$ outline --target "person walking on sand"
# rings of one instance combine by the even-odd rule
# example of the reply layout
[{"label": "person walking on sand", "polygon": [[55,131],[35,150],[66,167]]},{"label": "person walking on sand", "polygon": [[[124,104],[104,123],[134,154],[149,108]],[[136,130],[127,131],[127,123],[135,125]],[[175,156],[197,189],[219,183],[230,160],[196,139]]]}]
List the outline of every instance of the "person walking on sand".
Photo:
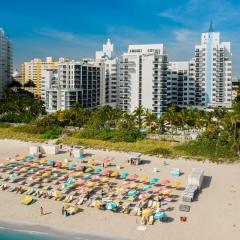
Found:
[{"label": "person walking on sand", "polygon": [[42,217],[44,214],[42,205],[40,208],[40,213]]},{"label": "person walking on sand", "polygon": [[64,215],[64,212],[65,210],[63,205],[62,210],[62,215]]}]

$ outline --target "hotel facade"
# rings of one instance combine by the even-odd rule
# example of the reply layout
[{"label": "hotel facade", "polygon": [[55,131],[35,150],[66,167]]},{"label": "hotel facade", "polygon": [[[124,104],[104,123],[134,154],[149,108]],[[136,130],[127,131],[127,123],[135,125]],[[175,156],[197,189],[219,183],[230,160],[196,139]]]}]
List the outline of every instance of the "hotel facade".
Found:
[{"label": "hotel facade", "polygon": [[167,55],[163,48],[163,44],[152,44],[150,45],[130,45],[128,48],[128,52],[123,54],[120,63],[119,88],[119,106],[122,110],[130,113],[134,111],[137,107],[141,106],[150,110],[154,113],[159,116],[166,110],[167,104],[167,76],[168,62]]},{"label": "hotel facade", "polygon": [[100,64],[94,64],[86,62],[79,62],[71,61],[69,62],[59,63],[56,70],[44,70],[42,73],[42,83],[44,83],[44,88],[43,86],[41,91],[45,93],[45,107],[48,112],[55,112],[55,111],[68,109],[78,104],[80,106],[83,108],[93,109],[101,105],[101,93],[100,89],[103,69]]},{"label": "hotel facade", "polygon": [[9,39],[5,34],[4,30],[1,27],[0,29],[0,100],[3,96],[4,90],[7,88],[8,84],[12,81],[13,63],[12,49],[12,45]]}]

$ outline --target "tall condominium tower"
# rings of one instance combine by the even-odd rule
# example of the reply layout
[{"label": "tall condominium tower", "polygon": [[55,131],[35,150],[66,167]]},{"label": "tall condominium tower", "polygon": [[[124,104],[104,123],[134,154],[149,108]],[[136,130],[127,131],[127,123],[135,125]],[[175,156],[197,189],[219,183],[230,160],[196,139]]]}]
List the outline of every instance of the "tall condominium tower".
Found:
[{"label": "tall condominium tower", "polygon": [[141,106],[150,110],[154,113],[159,116],[166,110],[167,104],[167,73],[168,63],[167,56],[163,48],[163,44],[153,44],[151,45],[130,45],[128,48],[128,52],[123,54],[120,65],[120,79],[119,77],[120,100],[119,105],[123,111],[129,112],[133,112],[137,107]]},{"label": "tall condominium tower", "polygon": [[108,39],[107,43],[103,45],[103,47],[102,51],[97,51],[96,54],[96,61],[99,62],[103,63],[104,73],[103,83],[101,93],[102,91],[101,97],[102,95],[101,104],[104,105],[109,105],[113,107],[116,107],[118,98],[118,81],[119,67],[118,69],[119,64],[118,63],[119,61],[117,57],[115,57],[114,49],[114,45],[110,43],[110,39]]},{"label": "tall condominium tower", "polygon": [[5,34],[3,29],[1,27],[0,29],[0,100],[3,96],[3,93],[6,88],[11,81],[12,78],[11,77],[13,69],[12,64],[12,48],[11,43],[9,39]]},{"label": "tall condominium tower", "polygon": [[40,59],[36,58],[28,62],[24,62],[22,65],[22,83],[23,85],[31,80],[35,85],[36,86],[33,90],[34,95],[38,96],[39,97],[42,95],[41,90],[42,85],[41,80],[42,71],[47,70],[56,70],[57,68],[58,63],[60,63],[64,61],[64,58],[60,58],[59,61],[57,61],[52,57],[47,57],[45,61],[44,61]]},{"label": "tall condominium tower", "polygon": [[81,107],[91,109],[95,108],[100,105],[100,99],[101,77],[102,69],[101,65],[97,64],[93,64],[85,62],[73,62],[66,62],[58,64],[57,70],[47,70],[43,71],[42,76],[42,82],[45,83],[42,91],[45,91],[45,104],[47,112],[53,112],[59,110],[64,110],[74,106],[74,105],[79,104]]},{"label": "tall condominium tower", "polygon": [[220,42],[220,32],[214,32],[211,22],[210,27],[208,32],[202,33],[201,40],[201,44],[195,47],[195,63],[193,64],[195,75],[194,73],[195,87],[195,105],[200,106],[207,108],[212,107],[231,107],[232,73],[232,61],[231,46],[230,42]]},{"label": "tall condominium tower", "polygon": [[168,71],[168,84],[167,88],[168,92],[168,104],[174,103],[174,104],[179,106],[182,107],[188,106],[190,102],[191,96],[190,86],[189,79],[189,62],[187,61],[177,61],[173,62],[169,62]]}]

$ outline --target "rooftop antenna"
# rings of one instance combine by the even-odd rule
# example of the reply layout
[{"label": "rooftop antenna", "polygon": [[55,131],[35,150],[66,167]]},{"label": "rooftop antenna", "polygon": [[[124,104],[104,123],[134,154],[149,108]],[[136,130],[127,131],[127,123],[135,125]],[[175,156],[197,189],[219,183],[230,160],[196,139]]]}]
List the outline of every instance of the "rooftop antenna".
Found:
[{"label": "rooftop antenna", "polygon": [[209,31],[207,32],[214,32],[213,25],[213,21],[211,19],[210,24]]}]

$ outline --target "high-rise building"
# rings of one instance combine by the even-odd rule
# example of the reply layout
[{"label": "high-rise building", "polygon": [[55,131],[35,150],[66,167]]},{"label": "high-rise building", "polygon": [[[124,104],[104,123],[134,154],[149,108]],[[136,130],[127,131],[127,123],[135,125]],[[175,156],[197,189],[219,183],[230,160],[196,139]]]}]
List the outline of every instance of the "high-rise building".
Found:
[{"label": "high-rise building", "polygon": [[168,104],[174,103],[174,104],[179,106],[182,107],[188,106],[190,103],[191,95],[189,79],[189,62],[185,61],[178,61],[176,62],[169,62],[168,71],[168,84],[167,88],[168,92]]},{"label": "high-rise building", "polygon": [[193,79],[195,83],[195,105],[200,106],[205,108],[224,107],[231,107],[232,76],[232,61],[231,46],[230,42],[220,42],[220,32],[214,32],[211,22],[210,27],[208,32],[202,33],[201,40],[201,44],[195,47],[194,68],[194,74]]},{"label": "high-rise building", "polygon": [[102,105],[106,104],[112,106],[112,107],[116,107],[118,99],[118,81],[119,65],[118,63],[119,61],[117,57],[115,57],[114,49],[114,45],[110,43],[110,39],[108,39],[107,43],[103,45],[103,50],[101,51],[97,51],[96,54],[96,62],[98,62],[103,63],[104,73],[102,89]]},{"label": "high-rise building", "polygon": [[8,85],[12,80],[13,63],[12,62],[12,48],[11,43],[9,39],[5,34],[4,30],[1,27],[0,30],[0,100],[3,96],[4,90],[6,89]]},{"label": "high-rise building", "polygon": [[59,62],[63,62],[64,60],[64,58],[60,58],[59,61],[54,60],[54,58],[52,57],[47,57],[45,61],[43,61],[40,59],[36,58],[28,62],[24,62],[22,65],[22,83],[23,85],[28,82],[31,81],[35,84],[35,88],[33,90],[34,95],[38,96],[39,98],[41,95],[41,79],[42,71],[47,70],[56,70]]},{"label": "high-rise building", "polygon": [[120,74],[119,83],[120,95],[119,105],[122,110],[128,112],[133,112],[137,107],[141,106],[150,110],[154,113],[159,116],[166,110],[167,104],[167,79],[168,59],[166,54],[163,48],[163,44],[151,44],[149,45],[130,45],[128,48],[128,52],[123,54],[120,65]]},{"label": "high-rise building", "polygon": [[44,86],[42,91],[45,91],[45,104],[47,112],[53,112],[59,110],[64,110],[74,106],[74,105],[79,104],[83,108],[93,109],[100,105],[100,97],[101,81],[103,69],[100,64],[84,62],[76,62],[72,61],[58,64],[57,70],[47,70],[43,71],[42,76],[42,82],[44,82]]}]

